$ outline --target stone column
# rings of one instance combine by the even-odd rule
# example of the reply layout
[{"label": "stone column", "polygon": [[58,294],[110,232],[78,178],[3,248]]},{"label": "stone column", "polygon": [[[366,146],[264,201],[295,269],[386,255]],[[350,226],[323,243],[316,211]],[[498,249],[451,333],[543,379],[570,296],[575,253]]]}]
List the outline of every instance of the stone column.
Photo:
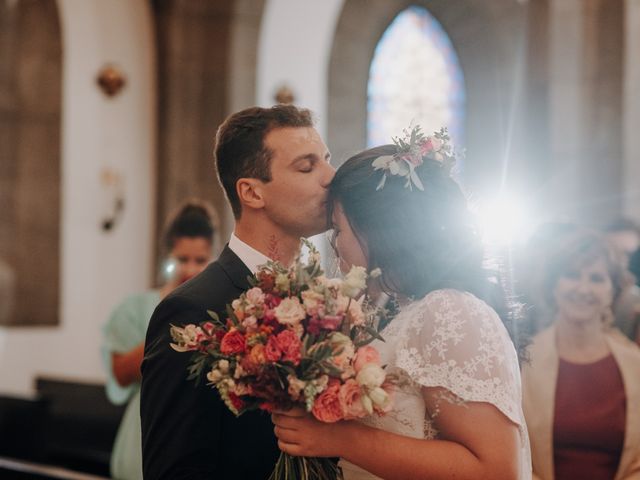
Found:
[{"label": "stone column", "polygon": [[640,125],[640,0],[625,0],[625,38],[623,111],[624,125],[623,136],[624,159],[622,168],[623,174],[623,210],[624,214],[640,222],[640,136],[638,132]]},{"label": "stone column", "polygon": [[549,67],[550,133],[551,153],[555,164],[548,188],[547,211],[560,213],[589,224],[607,223],[621,212],[622,158],[622,48],[623,9],[621,0],[551,0],[549,11]]}]

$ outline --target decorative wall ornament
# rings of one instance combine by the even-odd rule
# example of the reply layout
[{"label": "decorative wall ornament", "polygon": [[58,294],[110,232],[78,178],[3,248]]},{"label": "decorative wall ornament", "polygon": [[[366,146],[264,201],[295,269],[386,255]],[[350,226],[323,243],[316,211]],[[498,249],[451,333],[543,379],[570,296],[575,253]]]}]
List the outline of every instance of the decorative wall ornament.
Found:
[{"label": "decorative wall ornament", "polygon": [[102,230],[106,232],[112,231],[122,218],[125,206],[124,189],[124,179],[122,173],[112,168],[107,167],[102,169],[101,174],[101,183],[104,199],[103,203],[105,212],[102,216],[101,223]]},{"label": "decorative wall ornament", "polygon": [[276,92],[274,97],[275,101],[279,104],[293,104],[295,101],[295,96],[293,91],[290,87],[284,84],[278,88]]},{"label": "decorative wall ornament", "polygon": [[109,64],[103,67],[98,73],[96,80],[96,82],[103,92],[103,93],[109,97],[113,97],[120,93],[126,84],[126,78],[123,72],[116,66]]}]

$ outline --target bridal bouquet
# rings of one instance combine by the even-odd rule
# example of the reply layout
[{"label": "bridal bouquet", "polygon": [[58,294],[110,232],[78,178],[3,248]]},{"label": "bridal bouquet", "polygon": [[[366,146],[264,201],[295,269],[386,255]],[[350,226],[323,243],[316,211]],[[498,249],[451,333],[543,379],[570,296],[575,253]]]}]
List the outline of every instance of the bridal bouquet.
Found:
[{"label": "bridal bouquet", "polygon": [[[211,319],[199,325],[171,326],[172,348],[180,352],[194,352],[189,378],[198,380],[206,371],[206,377],[230,410],[237,415],[250,410],[286,410],[299,405],[322,422],[334,422],[344,419],[357,419],[373,414],[383,414],[391,408],[391,384],[382,368],[377,350],[368,344],[375,338],[380,338],[371,324],[378,311],[355,298],[366,286],[367,273],[363,267],[355,267],[342,279],[330,279],[324,276],[320,263],[320,255],[310,242],[302,241],[309,251],[307,261],[299,255],[291,266],[285,267],[277,262],[269,262],[252,277],[253,287],[231,303],[223,321],[213,312],[208,312]],[[341,476],[338,467],[329,458],[292,457],[282,452],[270,479],[334,479]]]}]

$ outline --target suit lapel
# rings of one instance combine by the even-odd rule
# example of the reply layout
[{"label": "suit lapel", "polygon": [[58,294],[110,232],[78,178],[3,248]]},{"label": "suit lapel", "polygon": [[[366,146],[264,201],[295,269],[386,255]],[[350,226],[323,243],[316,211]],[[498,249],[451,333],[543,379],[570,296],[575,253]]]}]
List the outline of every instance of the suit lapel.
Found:
[{"label": "suit lapel", "polygon": [[251,272],[238,256],[231,250],[227,244],[221,253],[217,261],[221,267],[225,272],[235,287],[241,290],[248,290],[251,286],[248,279],[252,274]]}]

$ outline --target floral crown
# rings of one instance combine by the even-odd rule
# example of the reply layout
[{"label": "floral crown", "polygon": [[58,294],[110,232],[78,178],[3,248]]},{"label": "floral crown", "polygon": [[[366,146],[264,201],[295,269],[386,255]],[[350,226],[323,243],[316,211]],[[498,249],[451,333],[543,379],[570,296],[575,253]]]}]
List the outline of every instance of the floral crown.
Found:
[{"label": "floral crown", "polygon": [[383,175],[376,189],[380,190],[384,187],[388,175],[406,177],[405,187],[411,190],[413,186],[422,191],[424,187],[416,171],[423,163],[427,159],[438,162],[448,175],[455,162],[457,155],[451,143],[446,126],[430,136],[424,136],[419,125],[415,125],[408,130],[403,130],[404,136],[391,138],[398,150],[395,154],[377,157],[372,163],[374,170],[383,170]]}]

